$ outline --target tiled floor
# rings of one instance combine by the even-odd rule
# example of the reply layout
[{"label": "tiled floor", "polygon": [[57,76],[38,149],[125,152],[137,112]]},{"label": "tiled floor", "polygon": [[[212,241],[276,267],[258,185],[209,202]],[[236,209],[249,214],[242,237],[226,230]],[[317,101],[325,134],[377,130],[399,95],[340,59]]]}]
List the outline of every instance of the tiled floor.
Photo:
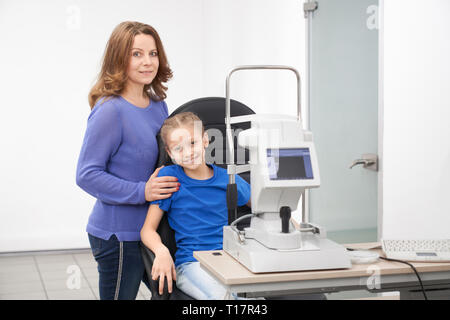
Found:
[{"label": "tiled floor", "polygon": [[[98,285],[98,276],[97,265],[92,255],[91,250],[84,250],[57,252],[44,252],[23,254],[5,255],[0,255],[0,300],[99,300]],[[138,300],[149,300],[152,294],[142,282],[137,297]]]}]

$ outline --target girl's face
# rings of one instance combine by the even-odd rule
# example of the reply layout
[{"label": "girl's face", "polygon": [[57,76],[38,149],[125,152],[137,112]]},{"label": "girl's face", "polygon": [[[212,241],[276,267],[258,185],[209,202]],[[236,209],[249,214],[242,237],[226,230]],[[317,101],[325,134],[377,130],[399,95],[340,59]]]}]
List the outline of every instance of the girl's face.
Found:
[{"label": "girl's face", "polygon": [[188,125],[177,128],[168,133],[166,139],[167,147],[167,151],[174,163],[191,170],[195,170],[196,169],[205,162],[205,148],[208,146],[209,142],[208,136],[206,132],[202,135],[202,127],[194,125]]},{"label": "girl's face", "polygon": [[151,83],[157,74],[159,63],[158,53],[155,41],[152,36],[145,34],[140,34],[135,36],[133,43],[131,56],[127,70],[128,80],[129,81],[135,84],[142,85],[146,85]]}]

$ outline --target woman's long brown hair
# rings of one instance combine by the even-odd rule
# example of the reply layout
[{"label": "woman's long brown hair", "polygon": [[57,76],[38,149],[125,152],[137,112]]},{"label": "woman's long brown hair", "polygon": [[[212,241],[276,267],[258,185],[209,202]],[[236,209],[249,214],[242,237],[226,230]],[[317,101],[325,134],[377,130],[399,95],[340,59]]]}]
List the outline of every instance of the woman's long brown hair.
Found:
[{"label": "woman's long brown hair", "polygon": [[89,104],[92,109],[100,98],[120,95],[124,90],[127,79],[127,70],[131,54],[134,37],[139,34],[145,34],[150,35],[154,38],[158,52],[159,64],[158,71],[152,83],[144,86],[144,91],[152,100],[159,101],[165,99],[167,87],[163,85],[172,77],[172,71],[169,66],[165,52],[160,38],[156,30],[149,25],[138,22],[127,21],[121,23],[114,29],[106,46],[101,70],[98,77],[97,81],[90,91],[88,96]]}]

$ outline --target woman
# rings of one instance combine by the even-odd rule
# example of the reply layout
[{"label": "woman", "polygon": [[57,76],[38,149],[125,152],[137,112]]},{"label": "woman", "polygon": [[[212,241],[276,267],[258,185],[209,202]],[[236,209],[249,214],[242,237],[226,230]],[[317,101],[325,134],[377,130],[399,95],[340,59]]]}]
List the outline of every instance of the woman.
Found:
[{"label": "woman", "polygon": [[167,106],[164,101],[167,89],[164,85],[172,76],[160,37],[153,27],[137,22],[123,22],[115,28],[107,44],[98,80],[89,93],[89,103],[92,110],[88,120],[86,131],[78,162],[76,181],[79,186],[97,199],[88,221],[87,230],[93,254],[98,264],[100,299],[135,299],[142,279],[149,286],[139,248],[140,234],[148,208],[148,201],[168,198],[178,190],[179,184],[175,177],[157,177],[160,168],[154,170],[158,156],[158,148],[156,136],[168,114]]}]

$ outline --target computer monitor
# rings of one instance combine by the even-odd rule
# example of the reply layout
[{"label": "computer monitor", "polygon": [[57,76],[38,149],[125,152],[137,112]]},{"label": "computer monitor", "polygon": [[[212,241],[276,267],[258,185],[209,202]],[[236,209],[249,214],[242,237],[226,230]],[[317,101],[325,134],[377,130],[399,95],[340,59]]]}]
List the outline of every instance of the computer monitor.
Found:
[{"label": "computer monitor", "polygon": [[314,176],[311,161],[311,157],[309,148],[284,148],[280,149],[267,149],[267,162],[269,173],[269,180],[299,180],[314,179]]}]

